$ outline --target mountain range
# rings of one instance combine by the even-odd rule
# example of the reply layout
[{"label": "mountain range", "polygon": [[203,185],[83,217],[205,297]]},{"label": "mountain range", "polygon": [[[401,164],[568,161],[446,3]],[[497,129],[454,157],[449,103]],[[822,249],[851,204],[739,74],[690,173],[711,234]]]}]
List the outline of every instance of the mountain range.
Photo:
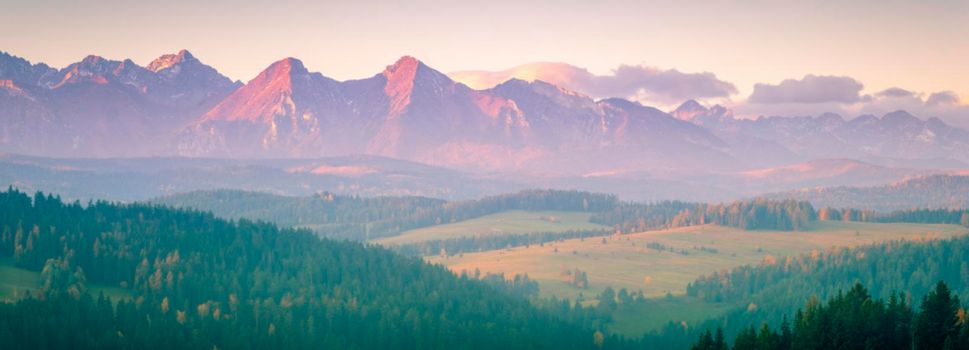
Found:
[{"label": "mountain range", "polygon": [[0,143],[5,152],[57,156],[128,156],[165,154],[170,148],[168,144],[171,133],[187,125],[240,86],[201,62],[185,50],[175,54],[162,56],[144,68],[129,60],[115,61],[92,55],[59,71],[44,64],[33,64],[5,53],[0,54],[0,118],[3,122],[0,132]]},{"label": "mountain range", "polygon": [[369,79],[338,81],[307,69],[299,59],[288,58],[275,62],[246,84],[232,81],[185,50],[162,56],[143,67],[130,60],[116,61],[91,55],[60,70],[0,52],[0,151],[46,157],[121,157],[176,156],[226,158],[309,158],[359,155],[381,156],[464,170],[571,176],[649,171],[707,172],[714,171],[737,173],[821,159],[855,159],[896,166],[961,168],[969,159],[969,133],[934,118],[925,121],[900,110],[881,117],[862,116],[848,120],[840,116],[735,118],[730,110],[719,105],[708,108],[692,100],[669,112],[619,98],[597,99],[541,81],[510,80],[488,89],[473,89],[407,55]]},{"label": "mountain range", "polygon": [[843,158],[858,159],[886,163],[895,159],[894,165],[903,164],[908,166],[933,168],[962,167],[969,158],[969,132],[949,125],[937,118],[921,119],[901,110],[889,113],[881,117],[862,115],[849,120],[837,114],[827,113],[816,116],[789,117],[773,116],[750,119],[735,118],[731,110],[720,106],[706,108],[695,101],[689,100],[670,113],[675,117],[705,127],[730,145],[735,150],[757,155],[768,163],[780,161]]}]

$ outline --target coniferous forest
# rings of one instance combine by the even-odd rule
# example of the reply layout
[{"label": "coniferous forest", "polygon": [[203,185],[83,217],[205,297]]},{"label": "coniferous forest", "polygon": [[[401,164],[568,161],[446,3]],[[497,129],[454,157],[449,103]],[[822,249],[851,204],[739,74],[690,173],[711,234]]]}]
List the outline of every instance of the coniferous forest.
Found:
[{"label": "coniferous forest", "polygon": [[751,325],[736,335],[732,347],[728,345],[719,327],[714,334],[707,329],[690,349],[703,350],[748,349],[752,350],[823,349],[883,349],[887,350],[920,349],[969,349],[969,323],[959,297],[953,294],[944,282],[940,282],[922,299],[918,309],[914,309],[903,298],[893,294],[888,300],[873,298],[861,284],[856,284],[848,291],[839,293],[823,303],[811,298],[803,308],[796,311],[792,324],[785,319],[777,330],[765,324],[758,328]]},{"label": "coniferous forest", "polygon": [[[797,320],[808,315],[824,315],[809,319],[816,332],[827,332],[825,337],[833,337],[837,334],[867,334],[868,339],[882,334],[877,322],[860,321],[849,317],[868,317],[880,321],[887,318],[904,316],[914,320],[918,318],[918,309],[927,307],[925,302],[943,294],[954,301],[949,310],[962,326],[966,307],[957,301],[969,299],[969,236],[954,239],[926,241],[902,241],[853,249],[834,249],[757,266],[747,266],[702,277],[686,288],[688,296],[709,301],[740,304],[740,308],[724,316],[687,329],[671,324],[663,330],[647,335],[647,344],[661,348],[687,348],[684,338],[706,338],[706,331],[715,336],[714,329],[720,329],[726,339],[760,337],[764,325],[783,335],[785,322],[789,327],[798,325]],[[839,339],[818,347],[761,347],[755,349],[885,348],[833,345],[847,340]],[[909,340],[914,335],[914,325],[895,325],[908,328],[895,331],[896,335],[909,334]],[[941,349],[941,347],[920,347],[907,342],[898,349]],[[901,316],[888,314],[908,308]],[[835,306],[821,307],[821,299]],[[860,328],[843,328],[850,324]],[[849,309],[848,314],[835,314]]]},{"label": "coniferous forest", "polygon": [[[32,197],[13,189],[0,194],[0,251],[18,267],[41,272],[45,279],[42,290],[26,291],[17,302],[0,304],[0,342],[8,349],[115,348],[188,348],[209,349],[284,348],[596,348],[626,348],[636,344],[567,322],[537,308],[514,292],[515,286],[495,288],[491,282],[456,276],[444,268],[363,244],[320,239],[308,231],[285,229],[261,222],[223,220],[206,213],[139,204],[122,205],[103,202],[63,203],[59,198],[38,193]],[[86,292],[90,284],[116,286],[128,292],[130,297],[111,299]]]}]

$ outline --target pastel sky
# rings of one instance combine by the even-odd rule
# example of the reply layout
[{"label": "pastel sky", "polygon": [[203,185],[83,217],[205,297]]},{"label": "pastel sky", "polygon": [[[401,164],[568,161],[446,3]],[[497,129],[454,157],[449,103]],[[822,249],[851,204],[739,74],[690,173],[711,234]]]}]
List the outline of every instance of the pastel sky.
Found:
[{"label": "pastel sky", "polygon": [[691,73],[711,73],[719,80],[736,86],[727,99],[740,102],[755,93],[755,83],[781,86],[785,79],[803,80],[806,76],[848,77],[862,84],[860,98],[870,98],[889,88],[898,87],[917,94],[926,103],[932,93],[948,91],[964,104],[969,98],[969,0],[898,1],[894,0],[825,1],[578,1],[569,0],[519,1],[492,0],[486,1],[308,1],[286,0],[262,1],[164,1],[0,0],[0,50],[60,68],[92,53],[115,59],[130,58],[143,65],[161,54],[185,48],[233,79],[249,80],[274,60],[289,56],[301,58],[309,68],[339,80],[371,76],[404,54],[411,55],[444,72],[475,70],[499,71],[530,62],[565,62],[598,75],[610,75],[622,65]]}]

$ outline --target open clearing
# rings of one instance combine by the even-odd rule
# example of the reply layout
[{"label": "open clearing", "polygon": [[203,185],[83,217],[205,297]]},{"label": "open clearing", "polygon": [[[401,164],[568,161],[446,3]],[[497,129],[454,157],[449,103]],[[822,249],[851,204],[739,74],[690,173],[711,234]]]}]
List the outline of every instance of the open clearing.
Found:
[{"label": "open clearing", "polygon": [[377,240],[373,242],[385,245],[392,245],[414,243],[467,236],[514,234],[548,232],[561,232],[577,230],[608,230],[612,227],[592,223],[588,221],[593,213],[581,212],[547,211],[520,211],[516,210],[493,214],[458,222],[405,231],[400,235]]},{"label": "open clearing", "polygon": [[[34,292],[39,291],[42,287],[42,279],[40,273],[16,267],[13,264],[9,259],[0,259],[0,301],[11,301],[23,297],[26,292]],[[131,293],[124,289],[117,287],[111,287],[88,283],[88,293],[95,297],[102,293],[109,297],[115,302],[122,299],[131,299]]]},{"label": "open clearing", "polygon": [[627,305],[621,305],[612,315],[612,321],[606,325],[611,331],[631,337],[641,337],[646,331],[657,330],[665,326],[671,321],[678,324],[685,323],[689,325],[694,325],[711,318],[716,317],[736,308],[739,304],[706,302],[700,299],[683,296],[678,296],[671,298],[650,298],[644,303],[634,303]]},{"label": "open clearing", "polygon": [[[953,225],[860,223],[856,222],[816,222],[806,231],[795,232],[773,231],[749,231],[719,226],[707,225],[637,233],[603,238],[575,239],[530,246],[444,257],[436,256],[427,257],[428,261],[444,265],[457,273],[464,271],[471,273],[477,268],[482,273],[503,273],[507,276],[526,274],[539,282],[542,295],[573,299],[582,296],[592,298],[608,286],[634,291],[641,290],[651,297],[663,296],[667,293],[683,294],[688,283],[703,275],[748,264],[756,264],[834,247],[851,247],[901,239],[938,239],[969,233],[969,228]],[[577,268],[588,273],[589,289],[580,289],[565,282],[563,271]],[[674,249],[661,251],[647,247],[652,242]]]}]

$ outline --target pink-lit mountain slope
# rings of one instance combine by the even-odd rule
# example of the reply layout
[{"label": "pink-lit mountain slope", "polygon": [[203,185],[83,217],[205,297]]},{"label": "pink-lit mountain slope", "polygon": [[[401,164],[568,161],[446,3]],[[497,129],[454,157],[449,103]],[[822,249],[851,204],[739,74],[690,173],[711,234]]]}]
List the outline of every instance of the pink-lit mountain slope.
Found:
[{"label": "pink-lit mountain slope", "polygon": [[305,157],[360,153],[395,157],[439,165],[485,169],[541,169],[554,171],[566,166],[597,168],[616,161],[637,168],[655,166],[680,166],[692,159],[723,163],[726,145],[715,136],[698,126],[677,120],[658,110],[620,99],[595,101],[584,95],[540,82],[510,81],[488,90],[475,90],[456,82],[412,57],[403,57],[381,73],[367,79],[338,82],[307,70],[298,60],[288,59],[275,63],[206,114],[179,137],[178,147],[181,154],[244,157]]}]

